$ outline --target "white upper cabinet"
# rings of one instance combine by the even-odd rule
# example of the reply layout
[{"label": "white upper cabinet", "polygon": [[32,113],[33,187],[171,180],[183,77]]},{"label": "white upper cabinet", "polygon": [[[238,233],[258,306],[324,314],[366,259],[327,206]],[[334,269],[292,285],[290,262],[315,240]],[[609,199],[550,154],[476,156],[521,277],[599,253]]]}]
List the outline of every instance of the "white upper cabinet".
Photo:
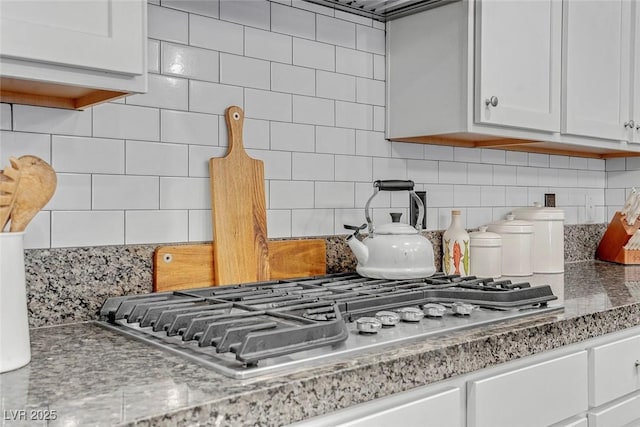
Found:
[{"label": "white upper cabinet", "polygon": [[0,55],[1,101],[70,108],[81,108],[131,93],[138,93],[147,91],[146,61],[147,37],[146,17],[147,5],[145,0],[86,0],[64,1],[32,0],[28,1],[10,0],[0,0]]},{"label": "white upper cabinet", "polygon": [[475,116],[477,122],[549,131],[560,131],[560,86],[562,2],[555,0],[513,1],[484,0],[476,3],[476,77]]},{"label": "white upper cabinet", "polygon": [[[620,140],[630,140],[634,126],[630,102],[632,93],[631,79],[632,67],[630,50],[632,39],[632,6],[629,0],[600,0],[596,1],[564,1],[564,43],[565,47],[564,64],[564,132],[569,134]],[[640,108],[636,113],[640,115]]]}]

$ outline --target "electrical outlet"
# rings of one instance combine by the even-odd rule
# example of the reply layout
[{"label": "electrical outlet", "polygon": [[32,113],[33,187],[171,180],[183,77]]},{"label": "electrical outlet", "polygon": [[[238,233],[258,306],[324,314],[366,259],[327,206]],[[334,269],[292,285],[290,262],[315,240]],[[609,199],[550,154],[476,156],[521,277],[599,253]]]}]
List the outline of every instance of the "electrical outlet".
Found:
[{"label": "electrical outlet", "polygon": [[[413,227],[417,223],[418,213],[418,208],[417,204],[411,195],[409,195],[410,201],[410,213],[409,217],[410,219],[410,223]],[[416,195],[422,200],[424,208],[424,216],[422,222],[422,229],[426,229],[426,221],[427,217],[426,210],[426,191],[415,191]]]}]

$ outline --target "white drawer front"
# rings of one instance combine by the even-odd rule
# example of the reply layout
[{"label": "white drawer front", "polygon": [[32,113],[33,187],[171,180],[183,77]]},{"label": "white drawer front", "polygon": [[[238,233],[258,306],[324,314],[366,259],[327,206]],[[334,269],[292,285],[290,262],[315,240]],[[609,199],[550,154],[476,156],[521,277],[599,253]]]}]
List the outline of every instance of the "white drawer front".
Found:
[{"label": "white drawer front", "polygon": [[640,335],[590,349],[589,370],[591,386],[589,401],[590,406],[595,407],[640,389],[640,367],[635,364],[640,361]]},{"label": "white drawer front", "polygon": [[582,416],[581,418],[573,418],[569,420],[565,420],[556,424],[555,424],[551,427],[588,427],[588,420],[586,416]]},{"label": "white drawer front", "polygon": [[588,417],[590,427],[620,427],[628,425],[640,425],[640,394],[636,394],[628,398],[605,407],[601,409],[589,412]]},{"label": "white drawer front", "polygon": [[556,423],[587,410],[588,394],[587,371],[587,351],[581,351],[576,353],[469,383],[468,396],[468,412],[467,421],[469,427],[497,427],[502,426],[537,427]]}]

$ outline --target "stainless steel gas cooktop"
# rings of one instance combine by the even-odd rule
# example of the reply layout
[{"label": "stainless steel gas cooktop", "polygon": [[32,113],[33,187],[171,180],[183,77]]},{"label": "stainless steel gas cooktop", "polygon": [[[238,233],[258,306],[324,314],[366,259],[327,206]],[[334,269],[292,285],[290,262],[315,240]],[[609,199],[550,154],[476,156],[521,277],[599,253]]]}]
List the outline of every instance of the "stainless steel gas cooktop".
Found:
[{"label": "stainless steel gas cooktop", "polygon": [[423,279],[390,280],[365,278],[354,274],[332,275],[160,293],[108,298],[100,311],[102,325],[190,358],[230,377],[242,379],[287,371],[390,346],[397,346],[451,332],[535,314],[555,312],[562,309],[549,285],[531,286],[527,283],[439,274]]}]

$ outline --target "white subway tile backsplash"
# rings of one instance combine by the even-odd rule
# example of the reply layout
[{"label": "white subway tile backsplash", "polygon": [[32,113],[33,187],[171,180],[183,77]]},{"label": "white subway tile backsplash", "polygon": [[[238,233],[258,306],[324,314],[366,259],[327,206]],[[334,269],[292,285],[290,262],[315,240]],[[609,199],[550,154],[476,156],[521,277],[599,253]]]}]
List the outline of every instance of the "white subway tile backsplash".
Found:
[{"label": "white subway tile backsplash", "polygon": [[246,117],[268,120],[272,120],[290,122],[292,119],[292,95],[288,94],[252,89],[245,89],[245,101],[246,99],[245,113]]},{"label": "white subway tile backsplash", "polygon": [[375,28],[382,30],[386,30],[386,23],[375,20],[372,21],[372,26]]},{"label": "white subway tile backsplash", "polygon": [[467,164],[463,163],[459,163],[451,162],[439,161],[439,182],[445,184],[467,184]]},{"label": "white subway tile backsplash", "polygon": [[30,106],[13,104],[13,130],[23,132],[50,133],[64,135],[91,136],[91,129],[92,109],[82,111]]},{"label": "white subway tile backsplash", "polygon": [[458,162],[466,162],[471,163],[475,162],[476,163],[481,161],[481,150],[474,149],[461,147],[454,147],[454,160]]},{"label": "white subway tile backsplash", "polygon": [[153,5],[149,5],[147,18],[148,28],[148,37],[155,39],[170,41],[181,43],[188,43],[189,31],[188,14],[183,12]]},{"label": "white subway tile backsplash", "polygon": [[549,158],[549,166],[552,168],[569,168],[569,157],[565,156],[554,155],[550,155]]},{"label": "white subway tile backsplash", "polygon": [[227,107],[234,105],[244,108],[244,93],[241,87],[191,80],[189,83],[189,110],[199,112],[223,115]]},{"label": "white subway tile backsplash", "polygon": [[364,217],[362,209],[334,209],[334,222],[335,226],[332,234],[338,234],[343,235],[348,234],[352,234],[353,230],[344,229],[344,225],[360,225],[364,222]]},{"label": "white subway tile backsplash", "polygon": [[173,242],[183,242],[188,240],[188,211],[184,210],[166,210],[164,211],[127,211],[125,214],[125,244],[131,244],[150,243]]},{"label": "white subway tile backsplash", "polygon": [[270,146],[270,142],[269,121],[256,119],[244,119],[243,141],[245,148],[250,149],[268,150]]},{"label": "white subway tile backsplash", "polygon": [[378,106],[373,106],[373,131],[385,132],[385,108]]},{"label": "white subway tile backsplash", "polygon": [[191,14],[189,17],[189,45],[242,55],[244,52],[244,26],[220,20]]},{"label": "white subway tile backsplash", "polygon": [[316,128],[316,152],[322,153],[345,154],[355,154],[355,130],[351,129],[330,127],[318,126]]},{"label": "white subway tile backsplash", "polygon": [[453,205],[456,207],[479,206],[481,205],[481,187],[476,185],[454,185],[454,190],[453,192],[454,196]]},{"label": "white subway tile backsplash", "polygon": [[335,101],[335,125],[341,127],[348,127],[365,130],[373,130],[373,113],[372,106],[368,105],[341,101]]},{"label": "white subway tile backsplash", "polygon": [[539,173],[539,185],[549,187],[557,187],[559,183],[558,176],[558,169],[545,169]]},{"label": "white subway tile backsplash", "polygon": [[266,180],[276,179],[281,180],[287,180],[292,178],[292,157],[291,153],[282,151],[253,150],[249,150],[249,155],[253,158],[264,161],[264,172]]},{"label": "white subway tile backsplash", "polygon": [[336,67],[335,64],[336,60],[335,55],[335,46],[327,44],[298,38],[293,38],[293,64],[322,70],[335,71]]},{"label": "white subway tile backsplash", "polygon": [[316,15],[316,39],[319,41],[334,45],[342,46],[352,48],[356,48],[356,26],[354,23],[339,19],[321,15]]},{"label": "white subway tile backsplash", "polygon": [[[364,208],[367,202],[374,192],[374,188],[372,182],[366,183],[355,183],[355,208]],[[390,192],[379,192],[375,198],[371,201],[370,208],[387,208],[391,207],[391,201]],[[376,177],[375,179],[380,179]]]},{"label": "white subway tile backsplash", "polygon": [[538,185],[538,169],[531,167],[522,167],[518,166],[516,170],[516,184],[524,186],[534,186]]},{"label": "white subway tile backsplash", "polygon": [[267,211],[267,229],[269,238],[278,238],[291,237],[291,210],[277,210],[271,209]]},{"label": "white subway tile backsplash", "polygon": [[481,185],[489,185],[493,183],[493,167],[490,165],[477,163],[471,163],[467,165],[468,183],[472,184]]},{"label": "white subway tile backsplash", "polygon": [[52,210],[91,210],[91,175],[87,174],[78,174],[62,173],[56,169],[57,181],[56,190],[52,198],[45,207],[45,209]]},{"label": "white subway tile backsplash", "polygon": [[368,78],[373,78],[373,54],[337,46],[336,49],[336,72],[347,74]]},{"label": "white subway tile backsplash", "polygon": [[316,26],[315,25],[315,15],[310,12],[277,4],[272,2],[271,5],[271,30],[278,33],[282,33],[302,38],[315,39]]},{"label": "white subway tile backsplash", "polygon": [[218,145],[218,115],[213,115],[181,111],[161,110],[161,131],[160,133],[161,141],[176,143],[204,145]]},{"label": "white subway tile backsplash", "polygon": [[545,168],[549,167],[550,159],[548,154],[529,153],[528,156],[528,165],[534,167],[540,167]]},{"label": "white subway tile backsplash", "polygon": [[292,38],[291,36],[245,27],[245,55],[252,57],[273,61],[292,64]]},{"label": "white subway tile backsplash", "polygon": [[267,61],[224,53],[220,53],[220,82],[225,84],[262,89],[270,89],[270,63]]},{"label": "white subway tile backsplash", "polygon": [[425,151],[425,158],[431,160],[437,160],[454,161],[454,147],[449,146],[431,145],[425,145],[424,149]]},{"label": "white subway tile backsplash", "polygon": [[183,209],[198,209],[205,210],[211,208],[210,185],[210,178],[160,177],[160,209],[178,210]]},{"label": "white subway tile backsplash", "polygon": [[578,179],[576,170],[568,169],[558,169],[558,182],[559,186],[564,187],[578,187]]},{"label": "white subway tile backsplash", "polygon": [[316,73],[316,95],[319,97],[348,101],[356,101],[356,79],[354,76],[318,70]]},{"label": "white subway tile backsplash", "polygon": [[125,243],[125,230],[124,211],[114,210],[94,211],[55,211],[51,212],[51,247],[67,247],[113,245],[121,245]]},{"label": "white subway tile backsplash", "polygon": [[335,14],[335,9],[326,6],[322,6],[314,3],[307,2],[306,0],[291,0],[291,4],[293,7],[305,10],[324,15],[333,17]]},{"label": "white subway tile backsplash", "polygon": [[515,185],[516,183],[517,170],[515,166],[511,166],[493,165],[493,185]]},{"label": "white subway tile backsplash", "polygon": [[578,170],[578,187],[585,187],[598,188],[596,187],[605,188],[605,171],[585,170]]},{"label": "white subway tile backsplash", "polygon": [[397,142],[391,142],[391,153],[392,157],[396,158],[417,159],[424,159],[424,148],[422,144],[409,143]]},{"label": "white subway tile backsplash", "polygon": [[315,149],[315,130],[314,126],[301,124],[277,122],[271,122],[271,150],[279,150],[305,152],[313,152]]},{"label": "white subway tile backsplash", "polygon": [[391,157],[391,151],[392,143],[384,138],[384,133],[370,131],[356,130],[356,154],[362,156]]},{"label": "white subway tile backsplash", "polygon": [[212,217],[212,213],[210,209],[205,210],[188,210],[188,236],[189,242],[208,242],[212,240],[213,236]]},{"label": "white subway tile backsplash", "polygon": [[408,178],[418,184],[427,183],[438,183],[438,162],[429,160],[415,160],[409,159],[407,162]]},{"label": "white subway tile backsplash", "polygon": [[384,106],[385,104],[385,85],[384,81],[380,81],[362,78],[357,78],[356,102]]},{"label": "white subway tile backsplash", "polygon": [[466,209],[467,219],[466,228],[471,229],[477,228],[484,225],[487,225],[493,222],[493,208],[485,208],[471,207]]},{"label": "white subway tile backsplash", "polygon": [[120,104],[108,103],[93,107],[93,135],[97,137],[124,139],[150,140],[155,141],[159,140],[160,126],[159,120],[160,114],[159,109]]},{"label": "white subway tile backsplash", "polygon": [[209,177],[209,162],[210,158],[217,157],[215,158],[226,156],[228,149],[226,147],[197,146],[193,145],[189,147],[189,176],[194,177]]},{"label": "white subway tile backsplash", "polygon": [[493,149],[481,149],[481,162],[489,164],[500,164],[504,165],[506,162],[506,151]]},{"label": "white subway tile backsplash", "polygon": [[70,137],[53,135],[52,140],[52,167],[58,172],[92,173],[125,174],[125,145],[123,140],[79,137]]},{"label": "white subway tile backsplash", "polygon": [[29,224],[25,232],[24,239],[24,249],[47,249],[51,247],[51,230],[50,226],[51,222],[50,217],[51,217],[51,213],[47,211],[39,211]]},{"label": "white subway tile backsplash", "polygon": [[199,0],[162,0],[162,6],[180,10],[200,15],[203,15],[215,18],[219,18],[219,10],[220,4],[219,0],[209,0],[205,1]]},{"label": "white subway tile backsplash", "polygon": [[293,97],[293,121],[297,123],[331,126],[335,125],[335,102],[331,100],[295,95]]},{"label": "white subway tile backsplash", "polygon": [[524,166],[528,165],[528,153],[522,152],[506,151],[506,165],[519,165]]},{"label": "white subway tile backsplash", "polygon": [[408,173],[408,166],[407,164],[408,160],[404,159],[382,158],[373,158],[373,174],[374,180],[382,180],[393,179],[406,180]]},{"label": "white subway tile backsplash", "polygon": [[334,17],[344,20],[356,23],[362,25],[371,27],[373,19],[358,15],[349,12],[345,12],[337,9],[336,8]]},{"label": "white subway tile backsplash", "polygon": [[538,187],[529,187],[528,189],[526,206],[532,206],[536,203],[540,203],[544,206],[544,194],[547,193],[546,188]]},{"label": "white subway tile backsplash", "polygon": [[132,95],[126,98],[126,104],[181,110],[188,110],[188,80],[184,79],[152,74],[148,74],[148,92],[143,94]]},{"label": "white subway tile backsplash", "polygon": [[220,65],[219,52],[200,48],[162,42],[162,74],[172,75],[199,80],[215,82],[220,81],[219,69]]},{"label": "white subway tile backsplash", "polygon": [[329,154],[301,153],[292,153],[292,180],[334,181],[334,156]]},{"label": "white subway tile backsplash", "polygon": [[157,209],[159,205],[159,177],[143,176],[103,175],[94,175],[92,182],[92,208],[96,210],[111,209],[109,210],[132,209]]},{"label": "white subway tile backsplash", "polygon": [[350,182],[315,182],[315,208],[353,208],[355,202],[354,183]]},{"label": "white subway tile backsplash", "polygon": [[386,80],[386,65],[385,56],[379,55],[374,55],[373,57],[374,73],[373,78],[377,80]]},{"label": "white subway tile backsplash", "polygon": [[621,170],[640,170],[640,158],[635,157],[631,157],[626,159],[626,166]]},{"label": "white subway tile backsplash", "polygon": [[495,186],[483,185],[480,190],[480,205],[484,207],[505,206],[506,196],[505,187],[501,186]]},{"label": "white subway tile backsplash", "polygon": [[160,56],[161,58],[160,49],[160,41],[150,39],[148,40],[147,57],[147,71],[150,73],[161,73],[160,64]]},{"label": "white subway tile backsplash", "polygon": [[314,204],[314,183],[311,181],[279,181],[273,180],[269,182],[269,201],[270,209],[290,209],[313,208]]},{"label": "white subway tile backsplash", "polygon": [[188,146],[181,144],[173,144],[128,140],[126,143],[126,175],[133,175],[175,176],[188,176]]},{"label": "white subway tile backsplash", "polygon": [[334,211],[331,209],[294,209],[292,212],[292,235],[297,236],[317,236],[330,235],[334,233]]},{"label": "white subway tile backsplash", "polygon": [[588,169],[591,170],[604,171],[605,169],[605,160],[603,159],[597,159],[589,158],[587,159]]},{"label": "white subway tile backsplash", "polygon": [[41,158],[51,164],[51,136],[46,134],[0,131],[0,161],[2,169],[9,164],[9,157],[19,157],[23,155],[34,155]]},{"label": "white subway tile backsplash", "polygon": [[357,25],[356,32],[356,47],[357,49],[381,55],[385,55],[385,31],[367,26]]},{"label": "white subway tile backsplash", "polygon": [[608,171],[624,171],[626,168],[626,163],[625,158],[610,158],[605,160],[605,170]]},{"label": "white subway tile backsplash", "polygon": [[270,3],[263,0],[223,1],[220,2],[220,19],[245,25],[269,30],[271,24],[270,19]]},{"label": "white subway tile backsplash", "polygon": [[618,189],[606,188],[605,191],[605,204],[608,206],[612,206],[618,208],[616,209],[620,209],[623,207],[626,200],[625,189]]},{"label": "white subway tile backsplash", "polygon": [[316,71],[305,67],[300,67],[277,63],[271,63],[271,90],[275,91],[292,93],[313,96],[316,91]]},{"label": "white subway tile backsplash", "polygon": [[335,180],[339,182],[341,181],[360,182],[373,182],[373,165],[371,157],[335,155]]},{"label": "white subway tile backsplash", "polygon": [[12,130],[12,120],[11,105],[6,103],[0,103],[0,130]]},{"label": "white subway tile backsplash", "polygon": [[574,169],[588,169],[588,162],[587,158],[577,157],[569,157],[569,168]]},{"label": "white subway tile backsplash", "polygon": [[507,186],[505,189],[505,205],[515,207],[528,206],[528,193],[527,188]]}]

